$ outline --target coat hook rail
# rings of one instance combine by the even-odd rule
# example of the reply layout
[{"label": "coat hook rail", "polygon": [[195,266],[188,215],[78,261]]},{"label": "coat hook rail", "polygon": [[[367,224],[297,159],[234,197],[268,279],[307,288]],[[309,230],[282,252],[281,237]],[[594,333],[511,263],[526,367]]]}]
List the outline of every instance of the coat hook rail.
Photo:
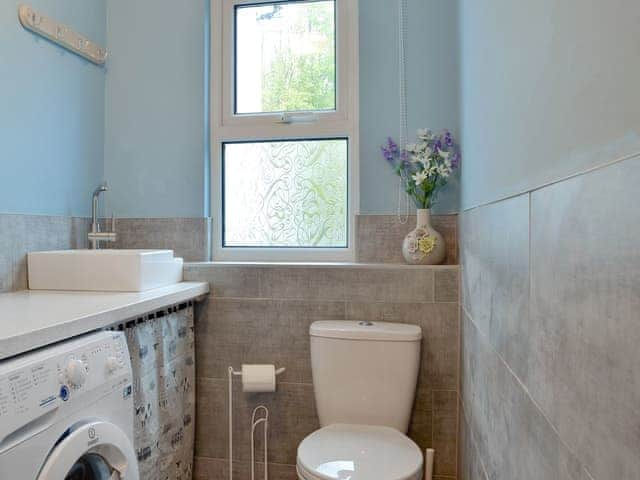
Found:
[{"label": "coat hook rail", "polygon": [[106,49],[88,39],[67,26],[38,12],[28,5],[21,5],[18,9],[18,18],[23,27],[84,58],[98,65],[104,65],[107,55]]}]

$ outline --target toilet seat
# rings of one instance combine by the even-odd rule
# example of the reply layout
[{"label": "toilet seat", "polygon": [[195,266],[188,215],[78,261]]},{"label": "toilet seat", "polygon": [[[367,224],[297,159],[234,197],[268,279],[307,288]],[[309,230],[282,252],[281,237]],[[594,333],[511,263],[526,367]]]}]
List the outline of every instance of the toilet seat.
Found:
[{"label": "toilet seat", "polygon": [[423,457],[421,451],[413,441],[395,429],[381,426],[337,424],[333,424],[316,431],[305,438],[298,447],[297,469],[299,477],[304,480],[418,480],[422,478]]}]

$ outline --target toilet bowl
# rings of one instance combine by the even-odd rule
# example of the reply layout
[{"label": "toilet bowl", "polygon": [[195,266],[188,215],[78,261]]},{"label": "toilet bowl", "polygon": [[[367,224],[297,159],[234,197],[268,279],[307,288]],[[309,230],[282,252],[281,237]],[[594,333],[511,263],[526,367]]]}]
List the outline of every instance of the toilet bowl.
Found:
[{"label": "toilet bowl", "polygon": [[297,469],[298,477],[302,480],[417,480],[422,479],[422,467],[423,461],[420,449],[409,438],[392,428],[381,426],[334,424],[316,431],[303,440],[298,449]]},{"label": "toilet bowl", "polygon": [[298,479],[306,480],[417,480],[422,478],[423,458],[420,448],[405,435],[408,428],[415,392],[420,359],[421,330],[418,326],[394,323],[373,322],[324,321],[313,323],[310,328],[311,357],[314,391],[321,428],[305,438],[298,447],[297,464]]}]

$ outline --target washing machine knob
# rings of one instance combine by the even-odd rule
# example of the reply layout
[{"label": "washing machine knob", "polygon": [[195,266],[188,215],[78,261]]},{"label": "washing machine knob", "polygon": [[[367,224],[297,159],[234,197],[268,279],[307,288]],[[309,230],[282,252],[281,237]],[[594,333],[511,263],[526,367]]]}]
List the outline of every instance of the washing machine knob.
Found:
[{"label": "washing machine knob", "polygon": [[87,368],[84,362],[78,359],[72,359],[67,362],[65,373],[69,383],[73,386],[78,387],[82,386],[85,381],[87,377]]},{"label": "washing machine knob", "polygon": [[118,369],[119,365],[118,359],[117,358],[113,356],[109,356],[106,360],[106,368],[108,373],[112,373]]}]

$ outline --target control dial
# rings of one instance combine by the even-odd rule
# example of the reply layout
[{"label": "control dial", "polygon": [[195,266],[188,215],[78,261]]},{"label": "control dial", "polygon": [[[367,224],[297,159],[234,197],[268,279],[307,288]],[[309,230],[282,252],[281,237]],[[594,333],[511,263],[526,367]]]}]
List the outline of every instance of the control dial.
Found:
[{"label": "control dial", "polygon": [[106,368],[108,373],[112,373],[117,370],[119,366],[119,362],[117,358],[113,356],[109,356],[106,360]]},{"label": "control dial", "polygon": [[83,385],[87,377],[87,368],[86,364],[82,361],[78,359],[70,359],[67,363],[65,369],[65,374],[67,379],[70,384],[75,387],[79,387]]}]

